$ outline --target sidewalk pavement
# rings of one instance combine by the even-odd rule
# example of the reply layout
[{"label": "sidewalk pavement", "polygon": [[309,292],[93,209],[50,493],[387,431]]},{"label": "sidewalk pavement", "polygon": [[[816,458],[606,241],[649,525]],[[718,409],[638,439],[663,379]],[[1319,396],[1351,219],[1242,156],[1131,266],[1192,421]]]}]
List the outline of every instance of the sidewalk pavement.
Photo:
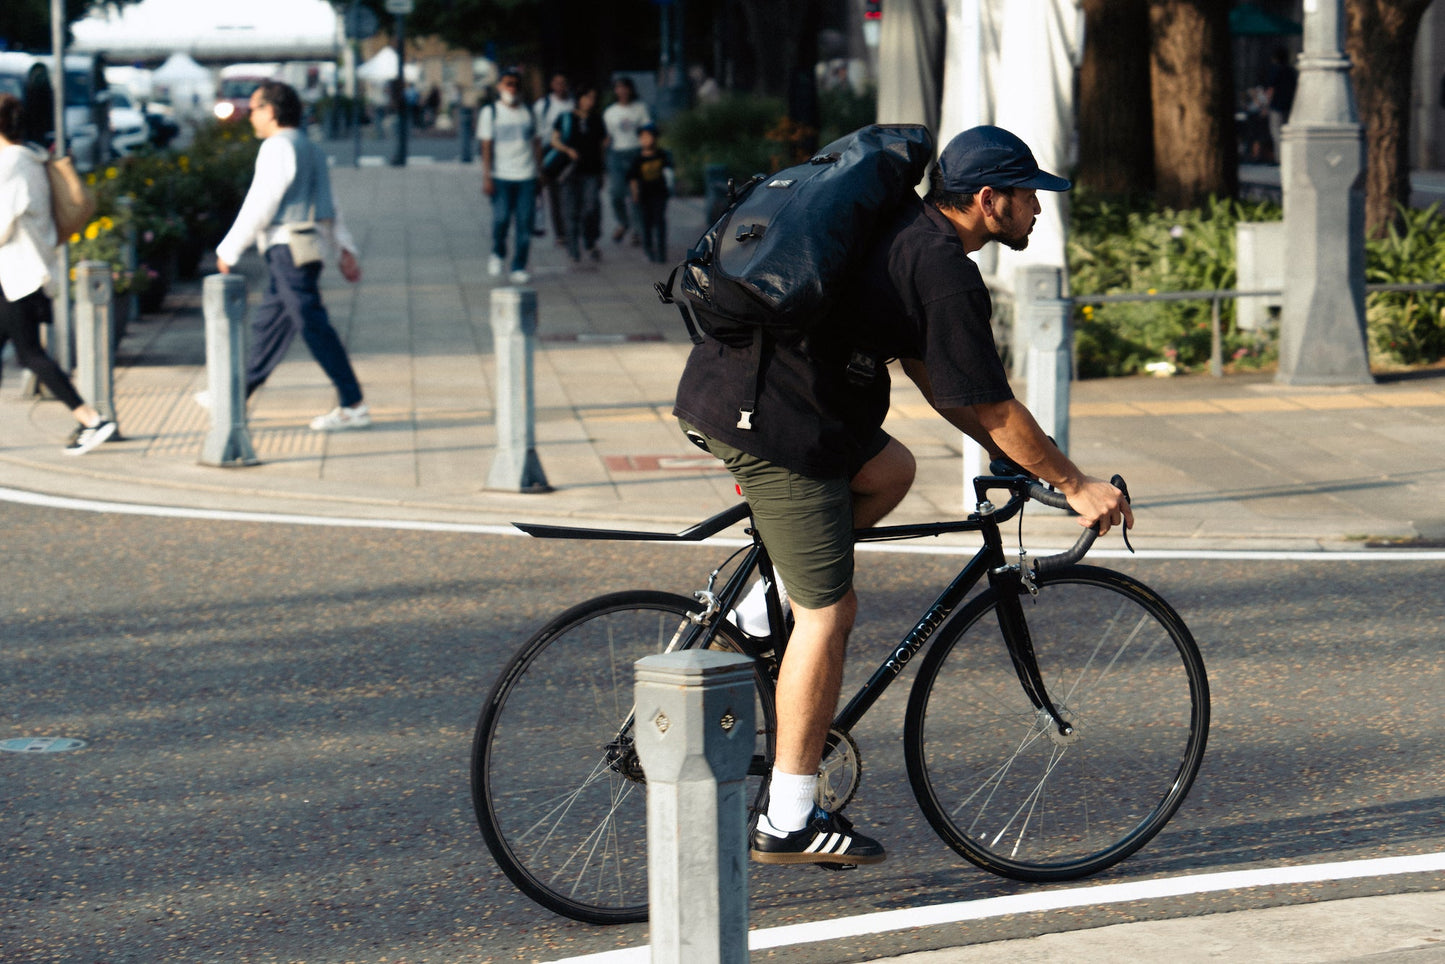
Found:
[{"label": "sidewalk pavement", "polygon": [[[335,168],[332,182],[364,254],[365,278],[353,287],[329,270],[324,276],[326,304],[350,351],[376,423],[369,430],[332,434],[310,432],[308,420],[336,404],[333,390],[300,341],[250,406],[249,427],[261,465],[221,469],[197,463],[210,416],[191,399],[206,383],[199,283],[171,295],[164,312],[134,321],[118,349],[114,398],[122,437],[79,459],[61,454],[74,420],[57,403],[19,397],[20,373],[10,358],[0,399],[0,485],[39,493],[119,502],[349,518],[488,524],[522,520],[677,531],[737,501],[727,474],[686,442],[669,415],[675,384],[690,345],[674,308],[660,304],[650,286],[666,274],[632,246],[615,246],[605,225],[601,263],[573,267],[550,235],[534,241],[531,263],[539,304],[539,348],[535,360],[537,454],[553,492],[545,494],[485,491],[494,445],[490,295],[498,281],[484,273],[491,231],[475,165],[416,162],[405,168]],[[1348,387],[1290,388],[1265,375],[1094,380],[1073,385],[1071,452],[1088,472],[1125,475],[1134,496],[1138,548],[1351,549],[1370,543],[1438,545],[1445,539],[1445,463],[1445,369]],[[887,428],[918,456],[918,484],[889,521],[916,522],[959,517],[965,509],[959,434],[932,413],[906,379],[895,377],[894,407]],[[1038,548],[1067,544],[1078,531],[1073,521],[1044,509],[1030,510],[1025,533]],[[682,198],[671,207],[674,257],[703,229],[701,202]],[[254,305],[265,279],[254,252],[241,261]]]}]

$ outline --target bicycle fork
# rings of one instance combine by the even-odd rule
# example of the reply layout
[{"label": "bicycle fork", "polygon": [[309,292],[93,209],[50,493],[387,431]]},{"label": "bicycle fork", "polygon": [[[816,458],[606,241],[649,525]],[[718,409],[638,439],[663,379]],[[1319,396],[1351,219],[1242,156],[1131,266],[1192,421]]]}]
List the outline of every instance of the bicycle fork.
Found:
[{"label": "bicycle fork", "polygon": [[1068,737],[1074,734],[1074,727],[1063,718],[1048,695],[1038,664],[1031,636],[1023,610],[1022,597],[1025,592],[1036,594],[1037,590],[1030,579],[1026,581],[1024,569],[1025,561],[1016,566],[997,567],[989,572],[989,582],[998,596],[996,613],[1011,661],[1024,691],[1036,709],[1047,713],[1061,737]]}]

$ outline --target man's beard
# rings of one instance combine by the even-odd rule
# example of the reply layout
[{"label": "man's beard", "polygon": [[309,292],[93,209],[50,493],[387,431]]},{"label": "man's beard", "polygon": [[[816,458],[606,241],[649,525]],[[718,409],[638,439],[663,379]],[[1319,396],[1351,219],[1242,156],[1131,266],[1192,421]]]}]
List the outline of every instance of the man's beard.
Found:
[{"label": "man's beard", "polygon": [[1023,251],[1028,247],[1031,232],[1035,221],[1031,221],[1027,229],[1017,237],[1011,237],[1000,232],[991,233],[991,239],[1000,243],[1016,251]]}]

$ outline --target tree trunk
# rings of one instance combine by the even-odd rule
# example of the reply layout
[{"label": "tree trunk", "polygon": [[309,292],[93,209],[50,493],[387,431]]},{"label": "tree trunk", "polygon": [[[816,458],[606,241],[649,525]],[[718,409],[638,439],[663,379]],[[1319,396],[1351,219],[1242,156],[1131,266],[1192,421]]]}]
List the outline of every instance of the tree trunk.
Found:
[{"label": "tree trunk", "polygon": [[1103,193],[1117,195],[1152,190],[1154,183],[1154,162],[1149,53],[1149,0],[1082,0],[1085,20],[1085,51],[1078,79],[1079,163],[1076,174],[1079,184]]},{"label": "tree trunk", "polygon": [[1156,189],[1161,206],[1183,208],[1198,206],[1210,195],[1233,196],[1238,180],[1232,97],[1232,66],[1229,48],[1228,7],[1220,0],[1150,0],[1151,62]]},{"label": "tree trunk", "polygon": [[1360,115],[1365,128],[1367,149],[1366,188],[1366,232],[1371,236],[1381,236],[1398,218],[1397,205],[1408,205],[1411,194],[1408,158],[1413,55],[1420,21],[1431,0],[1346,0],[1348,27],[1347,51],[1352,62],[1351,74]]}]

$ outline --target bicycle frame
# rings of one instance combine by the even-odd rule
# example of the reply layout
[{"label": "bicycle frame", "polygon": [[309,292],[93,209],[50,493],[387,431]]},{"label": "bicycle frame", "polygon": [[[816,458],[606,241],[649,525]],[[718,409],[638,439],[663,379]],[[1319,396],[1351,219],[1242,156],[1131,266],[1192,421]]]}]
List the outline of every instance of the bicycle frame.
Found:
[{"label": "bicycle frame", "polygon": [[[975,479],[979,509],[963,521],[877,527],[855,531],[856,542],[880,542],[966,532],[980,532],[984,543],[836,716],[832,728],[847,733],[855,726],[960,605],[979,581],[985,577],[1001,598],[997,608],[1000,627],[1021,685],[1036,709],[1045,710],[1063,736],[1073,732],[1049,698],[1036,659],[1022,606],[1020,589],[1033,592],[1032,572],[1022,550],[1016,563],[1010,564],[1005,555],[1000,525],[1018,515],[1029,498],[1033,480],[1002,476],[986,476]],[[716,632],[718,614],[731,612],[755,571],[768,581],[767,601],[770,626],[785,626],[769,557],[754,526],[748,525],[752,545],[718,592],[713,588],[722,566],[711,573],[708,589],[694,594],[706,608],[695,620],[697,627],[677,642],[675,649],[706,647]],[[740,503],[690,528],[674,534],[514,523],[534,537],[629,541],[700,542],[751,516],[746,503]],[[775,681],[781,655],[777,630],[768,641],[747,655],[765,661]],[[985,497],[990,489],[1008,489],[1012,496],[1003,507],[994,507]],[[1075,558],[1088,548],[1083,538],[1073,551],[1062,555]],[[754,638],[741,635],[746,645]]]}]

